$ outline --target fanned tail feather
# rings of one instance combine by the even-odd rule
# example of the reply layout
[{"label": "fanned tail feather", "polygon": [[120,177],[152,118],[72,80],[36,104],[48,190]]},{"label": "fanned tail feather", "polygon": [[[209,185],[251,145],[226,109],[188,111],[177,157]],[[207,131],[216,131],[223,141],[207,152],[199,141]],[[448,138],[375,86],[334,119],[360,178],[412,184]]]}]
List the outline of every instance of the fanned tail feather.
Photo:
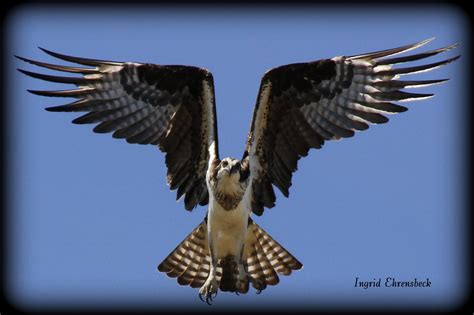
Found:
[{"label": "fanned tail feather", "polygon": [[243,261],[253,287],[260,291],[264,290],[268,285],[275,285],[279,283],[279,278],[278,274],[285,275],[290,275],[292,271],[301,269],[304,266],[296,258],[277,242],[252,220],[249,221]]},{"label": "fanned tail feather", "polygon": [[[250,218],[247,233],[243,259],[244,268],[248,276],[243,284],[238,287],[239,275],[239,270],[234,256],[228,256],[219,260],[216,272],[216,279],[219,285],[219,289],[224,292],[235,292],[243,294],[248,292],[250,284],[259,292],[263,290],[269,285],[275,285],[279,283],[279,274],[290,275],[292,271],[301,269],[302,265],[299,261],[255,223]],[[158,271],[165,273],[170,277],[175,278],[180,285],[188,285],[194,288],[200,288],[206,281],[210,272],[211,260],[207,237],[207,224],[205,219],[201,224],[192,231],[158,266]]]},{"label": "fanned tail feather", "polygon": [[192,231],[158,266],[158,271],[166,273],[169,277],[176,278],[179,284],[184,285],[188,285],[194,288],[201,287],[207,279],[209,274],[211,261],[207,239],[207,225],[205,219],[201,224]]}]

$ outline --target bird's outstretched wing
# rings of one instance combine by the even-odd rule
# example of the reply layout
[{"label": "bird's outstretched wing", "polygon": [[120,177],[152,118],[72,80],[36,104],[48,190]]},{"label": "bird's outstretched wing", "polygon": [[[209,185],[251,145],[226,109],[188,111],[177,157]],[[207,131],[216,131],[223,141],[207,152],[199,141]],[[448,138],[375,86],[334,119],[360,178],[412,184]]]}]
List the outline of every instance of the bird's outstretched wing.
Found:
[{"label": "bird's outstretched wing", "polygon": [[252,211],[258,215],[262,214],[265,207],[270,208],[274,206],[276,198],[272,185],[276,186],[288,198],[293,173],[297,168],[297,161],[308,154],[309,148],[320,148],[326,140],[335,140],[354,136],[354,131],[367,130],[370,123],[381,124],[389,121],[385,114],[404,112],[407,108],[393,103],[429,98],[434,94],[419,94],[400,91],[406,88],[415,88],[440,83],[447,80],[399,81],[400,76],[432,70],[456,60],[459,56],[438,62],[410,67],[392,68],[393,65],[419,60],[452,49],[454,45],[422,53],[401,57],[390,57],[422,46],[432,40],[428,39],[414,44],[392,49],[352,56],[345,56],[311,62],[291,64],[275,68],[267,72],[262,79],[243,158],[249,165],[252,188]]},{"label": "bird's outstretched wing", "polygon": [[79,100],[66,105],[45,108],[53,112],[88,112],[72,121],[77,124],[97,124],[93,130],[97,133],[113,132],[113,138],[124,138],[128,143],[149,144],[156,145],[166,153],[166,164],[168,168],[167,181],[172,190],[177,189],[177,200],[184,195],[185,209],[192,210],[197,204],[204,205],[208,203],[208,194],[205,178],[209,161],[218,158],[217,131],[213,77],[206,69],[188,66],[144,64],[138,63],[105,61],[73,57],[60,54],[43,49],[48,54],[59,59],[91,67],[75,67],[50,64],[17,57],[34,65],[59,71],[81,74],[83,76],[69,77],[56,76],[18,70],[31,77],[48,81],[77,85],[77,89],[54,91],[28,91],[34,94],[53,97],[73,97]]}]

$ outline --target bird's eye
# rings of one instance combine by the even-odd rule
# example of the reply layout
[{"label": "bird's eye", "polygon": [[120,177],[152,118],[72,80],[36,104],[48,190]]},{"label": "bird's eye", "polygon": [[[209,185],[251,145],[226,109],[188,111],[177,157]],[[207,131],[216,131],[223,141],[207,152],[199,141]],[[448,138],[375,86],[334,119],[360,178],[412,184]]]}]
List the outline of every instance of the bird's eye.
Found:
[{"label": "bird's eye", "polygon": [[227,161],[223,161],[222,164],[223,167],[227,167],[228,166],[228,162]]}]

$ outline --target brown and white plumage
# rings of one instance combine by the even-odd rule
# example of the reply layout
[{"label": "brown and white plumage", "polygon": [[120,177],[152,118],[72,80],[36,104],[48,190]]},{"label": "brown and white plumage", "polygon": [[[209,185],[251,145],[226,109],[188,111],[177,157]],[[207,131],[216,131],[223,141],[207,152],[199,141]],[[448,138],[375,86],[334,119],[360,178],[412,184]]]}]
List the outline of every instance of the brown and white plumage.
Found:
[{"label": "brown and white plumage", "polygon": [[211,260],[209,252],[209,246],[207,236],[207,230],[206,219],[186,237],[163,261],[158,267],[159,271],[164,272],[170,277],[177,277],[178,283],[182,285],[189,285],[194,288],[201,287],[206,280],[209,274]]},{"label": "brown and white plumage", "polygon": [[437,84],[447,79],[436,80],[410,81],[399,80],[400,76],[431,70],[454,61],[457,57],[415,67],[393,68],[392,65],[423,59],[453,49],[456,45],[404,57],[386,58],[423,46],[431,40],[426,40],[415,44],[393,49],[347,57],[338,57],[311,62],[286,65],[267,71],[262,80],[243,158],[249,161],[253,186],[252,211],[260,216],[265,208],[273,208],[276,199],[272,185],[276,186],[288,198],[293,173],[297,168],[297,161],[308,154],[310,148],[320,149],[326,140],[336,140],[353,136],[355,132],[368,129],[370,124],[382,124],[388,122],[388,118],[383,115],[404,112],[407,108],[392,102],[402,102],[429,98],[434,94],[420,94],[400,91],[405,88],[413,88]]},{"label": "brown and white plumage", "polygon": [[457,57],[417,66],[395,67],[399,64],[420,60],[454,49],[454,45],[426,52],[399,57],[393,56],[419,48],[432,40],[427,40],[393,49],[351,56],[344,56],[310,62],[285,65],[270,70],[263,76],[242,160],[230,158],[219,159],[215,102],[213,78],[210,72],[199,67],[106,61],[72,57],[44,50],[48,54],[54,57],[88,67],[75,67],[50,64],[17,57],[36,66],[83,75],[74,77],[55,76],[20,70],[23,74],[43,80],[76,85],[76,89],[56,91],[29,91],[34,94],[53,97],[75,97],[78,101],[65,105],[46,108],[54,112],[87,112],[72,121],[78,124],[97,124],[93,132],[102,133],[113,132],[113,138],[122,138],[131,143],[156,145],[165,153],[168,170],[167,181],[172,190],[177,189],[177,199],[184,197],[185,208],[191,210],[198,205],[209,205],[205,220],[185,238],[158,267],[159,271],[176,278],[179,284],[199,288],[200,297],[209,303],[217,290],[246,293],[250,286],[260,291],[279,282],[279,275],[288,275],[302,268],[302,264],[272,238],[250,218],[251,213],[261,215],[265,209],[275,207],[275,185],[287,198],[298,160],[307,155],[311,148],[321,148],[325,141],[352,137],[356,131],[367,130],[370,124],[382,124],[388,122],[386,115],[407,111],[398,102],[425,99],[434,95],[407,92],[403,89],[422,87],[440,83],[447,80],[400,80],[401,76],[432,70],[454,61]]},{"label": "brown and white plumage", "polygon": [[[217,274],[220,290],[241,293],[247,293],[250,284],[257,290],[262,291],[269,285],[275,285],[279,283],[278,274],[285,275],[290,275],[293,270],[298,270],[302,268],[301,263],[254,222],[250,218],[246,237],[245,250],[243,256],[243,263],[247,270],[249,277],[245,279],[243,290],[239,290],[235,287],[238,277],[238,269],[230,267],[230,272],[227,273],[229,280],[225,281],[222,276],[226,274],[223,270],[228,262],[224,259],[220,263],[217,269]],[[209,275],[211,260],[207,235],[207,218],[188,235],[163,261],[158,267],[159,271],[164,272],[170,277],[177,278],[178,283],[182,285],[188,285],[194,288],[202,287]]]},{"label": "brown and white plumage", "polygon": [[165,66],[149,64],[96,60],[67,56],[43,49],[46,53],[60,59],[91,67],[83,68],[53,65],[18,57],[22,60],[38,66],[64,72],[81,73],[84,77],[66,77],[41,74],[23,70],[21,72],[32,77],[53,82],[75,84],[77,89],[54,91],[44,91],[28,90],[34,94],[53,97],[73,97],[79,99],[69,104],[45,108],[53,112],[88,112],[72,121],[76,124],[97,124],[93,130],[97,133],[113,132],[112,136],[132,143],[157,145],[166,155],[166,164],[168,168],[167,182],[172,190],[177,189],[177,200],[184,195],[186,209],[191,210],[198,204],[205,205],[209,202],[205,178],[209,157],[217,158],[217,127],[215,121],[214,88],[212,75],[205,69],[187,66]]}]

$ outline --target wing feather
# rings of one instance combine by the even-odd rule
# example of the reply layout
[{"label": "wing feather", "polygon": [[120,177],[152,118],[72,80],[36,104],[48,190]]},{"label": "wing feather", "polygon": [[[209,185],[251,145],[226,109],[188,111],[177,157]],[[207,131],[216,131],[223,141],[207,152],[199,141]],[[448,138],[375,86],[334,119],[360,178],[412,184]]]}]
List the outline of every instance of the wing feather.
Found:
[{"label": "wing feather", "polygon": [[213,160],[218,158],[216,111],[214,97],[214,85],[212,75],[205,69],[190,66],[160,65],[98,60],[68,56],[40,48],[47,54],[58,59],[93,68],[57,65],[36,61],[21,57],[16,57],[23,61],[43,68],[83,75],[69,77],[38,73],[19,69],[24,75],[51,82],[77,85],[77,89],[51,91],[29,90],[32,94],[50,97],[72,97],[78,100],[69,104],[47,107],[46,110],[54,112],[86,112],[81,116],[71,121],[76,124],[97,124],[92,131],[99,133],[112,133],[114,138],[124,139],[130,143],[157,145],[166,155],[166,164],[168,168],[167,180],[172,190],[178,189],[178,198],[185,195],[185,208],[190,211],[199,204],[204,206],[208,201],[207,186],[205,180],[207,168]]},{"label": "wing feather", "polygon": [[417,43],[390,49],[346,57],[337,57],[311,62],[290,64],[275,68],[267,72],[262,79],[244,154],[243,159],[248,161],[252,194],[252,211],[260,216],[266,208],[274,207],[276,199],[272,185],[277,187],[287,198],[293,173],[297,168],[297,163],[300,158],[307,155],[310,148],[321,148],[325,141],[351,137],[358,131],[369,129],[369,124],[383,124],[388,122],[387,114],[405,112],[407,108],[391,102],[403,102],[431,98],[433,94],[404,92],[404,88],[417,88],[445,82],[447,79],[429,80],[414,80],[402,81],[398,80],[400,76],[430,71],[455,61],[459,56],[432,63],[402,68],[391,68],[395,64],[413,62],[451,50],[458,45],[453,45],[421,53],[399,57],[388,57],[407,52],[425,45],[433,39],[428,39]]}]

